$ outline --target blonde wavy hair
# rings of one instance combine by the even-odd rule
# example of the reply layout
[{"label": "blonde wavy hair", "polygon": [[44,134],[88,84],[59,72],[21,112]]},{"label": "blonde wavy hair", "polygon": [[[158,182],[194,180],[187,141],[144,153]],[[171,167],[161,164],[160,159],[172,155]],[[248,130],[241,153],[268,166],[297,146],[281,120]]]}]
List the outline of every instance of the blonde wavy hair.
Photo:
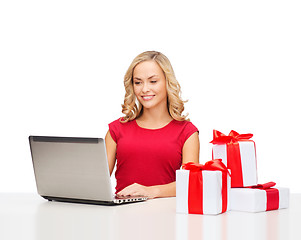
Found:
[{"label": "blonde wavy hair", "polygon": [[141,115],[143,111],[143,107],[136,97],[134,93],[133,80],[133,72],[135,67],[140,63],[144,61],[148,61],[152,60],[156,62],[161,68],[165,76],[166,81],[167,93],[167,101],[168,109],[169,113],[173,119],[180,121],[189,120],[187,118],[188,114],[182,115],[183,110],[184,112],[184,103],[188,101],[181,100],[181,88],[176,78],[171,64],[168,58],[163,54],[159,52],[155,51],[147,51],[140,54],[133,60],[126,73],[124,77],[124,83],[125,91],[124,104],[122,104],[122,113],[126,115],[119,120],[122,122],[127,122],[133,120],[137,118]]}]

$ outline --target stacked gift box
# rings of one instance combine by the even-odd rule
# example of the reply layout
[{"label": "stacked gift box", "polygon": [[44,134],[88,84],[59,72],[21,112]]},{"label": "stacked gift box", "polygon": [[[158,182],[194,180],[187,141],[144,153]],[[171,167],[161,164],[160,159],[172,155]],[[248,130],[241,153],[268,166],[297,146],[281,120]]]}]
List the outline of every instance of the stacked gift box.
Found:
[{"label": "stacked gift box", "polygon": [[181,213],[204,214],[217,214],[225,212],[229,210],[238,211],[257,212],[288,208],[289,202],[289,189],[276,187],[274,182],[270,182],[265,184],[258,184],[256,149],[254,141],[252,139],[253,134],[240,134],[232,130],[228,136],[218,131],[214,130],[212,144],[212,160],[204,164],[189,163],[183,164],[182,169],[176,171],[177,208],[177,212]]}]

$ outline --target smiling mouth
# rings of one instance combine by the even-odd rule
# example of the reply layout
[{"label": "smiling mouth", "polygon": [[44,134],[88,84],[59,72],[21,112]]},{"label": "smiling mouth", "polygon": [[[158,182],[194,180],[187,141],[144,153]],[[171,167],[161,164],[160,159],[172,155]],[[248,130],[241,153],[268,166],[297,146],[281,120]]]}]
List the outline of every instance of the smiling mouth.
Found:
[{"label": "smiling mouth", "polygon": [[152,99],[155,95],[149,95],[145,96],[141,96],[143,100],[147,101]]}]

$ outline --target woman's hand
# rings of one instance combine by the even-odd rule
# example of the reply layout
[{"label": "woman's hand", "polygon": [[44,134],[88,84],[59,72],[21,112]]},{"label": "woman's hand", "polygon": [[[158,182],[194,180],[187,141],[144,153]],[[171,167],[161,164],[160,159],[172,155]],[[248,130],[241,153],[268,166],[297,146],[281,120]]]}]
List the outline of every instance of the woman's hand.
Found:
[{"label": "woman's hand", "polygon": [[176,195],[176,182],[172,182],[170,183],[161,185],[147,186],[142,185],[135,183],[124,188],[124,189],[117,193],[117,196],[144,196],[149,198],[150,199],[160,197],[175,197]]},{"label": "woman's hand", "polygon": [[135,183],[133,184],[128,186],[124,188],[124,189],[117,193],[117,196],[144,196],[150,199],[158,197],[159,191],[159,189],[155,186],[146,186]]}]

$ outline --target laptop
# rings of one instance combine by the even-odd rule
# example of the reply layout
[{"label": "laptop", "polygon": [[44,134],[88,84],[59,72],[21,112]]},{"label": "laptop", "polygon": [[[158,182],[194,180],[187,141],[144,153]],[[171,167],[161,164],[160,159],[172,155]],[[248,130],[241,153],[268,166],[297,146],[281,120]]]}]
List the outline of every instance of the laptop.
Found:
[{"label": "laptop", "polygon": [[29,140],[38,194],[42,197],[50,201],[59,201],[77,203],[97,204],[104,205],[112,205],[142,201],[148,199],[142,196],[121,198],[113,195],[111,182],[104,139],[100,138],[86,138],[64,137],[29,136]]}]

